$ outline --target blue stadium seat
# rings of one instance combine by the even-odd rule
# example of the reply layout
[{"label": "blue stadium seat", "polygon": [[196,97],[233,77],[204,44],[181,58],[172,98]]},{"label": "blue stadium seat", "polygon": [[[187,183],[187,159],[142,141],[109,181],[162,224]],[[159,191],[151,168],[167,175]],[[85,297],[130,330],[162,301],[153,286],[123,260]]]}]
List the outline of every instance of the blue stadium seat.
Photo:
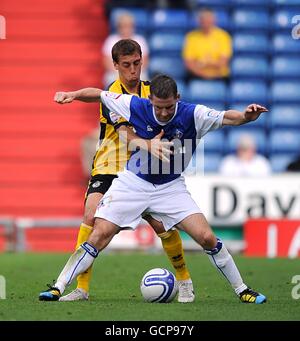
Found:
[{"label": "blue stadium seat", "polygon": [[270,156],[270,161],[272,170],[274,173],[285,172],[288,165],[288,164],[294,160],[294,158],[293,154],[275,154]]},{"label": "blue stadium seat", "polygon": [[269,24],[270,20],[269,18],[269,14],[267,10],[259,9],[247,10],[249,9],[239,9],[235,10],[232,17],[235,30],[247,29],[248,30],[265,30],[269,28]]},{"label": "blue stadium seat", "polygon": [[292,6],[300,6],[300,0],[273,0],[273,2],[275,5]]},{"label": "blue stadium seat", "polygon": [[300,80],[300,64],[299,57],[293,56],[294,55],[290,56],[278,56],[273,58],[272,60],[271,69],[271,73],[274,79],[275,78],[299,78]]},{"label": "blue stadium seat", "polygon": [[185,67],[183,63],[182,58],[178,57],[155,56],[154,56],[150,58],[149,67],[149,72],[151,77],[158,73],[165,73],[175,78],[176,79],[181,79],[185,76],[186,70],[185,72]]},{"label": "blue stadium seat", "polygon": [[273,25],[273,29],[280,30],[291,30],[295,25],[296,24],[292,23],[292,19],[296,14],[300,14],[295,10],[290,10],[284,9],[286,10],[279,10],[274,13],[272,20]]},{"label": "blue stadium seat", "polygon": [[244,56],[246,57],[237,57],[232,60],[231,69],[231,73],[232,77],[239,78],[239,77],[250,78],[267,78],[268,76],[268,68],[269,70],[268,62],[266,57],[248,57]]},{"label": "blue stadium seat", "polygon": [[219,6],[224,8],[225,7],[230,5],[230,1],[226,0],[196,0],[196,4],[200,6],[204,6],[215,7],[215,6],[219,7]]},{"label": "blue stadium seat", "polygon": [[177,84],[177,88],[180,95],[180,99],[184,101],[187,101],[188,100],[188,96],[187,89],[185,82],[181,79],[175,79]]},{"label": "blue stadium seat", "polygon": [[116,26],[117,20],[119,15],[125,12],[130,14],[134,17],[136,29],[138,33],[145,33],[148,29],[149,21],[148,13],[145,9],[139,8],[116,8],[114,9],[113,9],[110,15],[110,26],[112,30],[112,31],[116,31]]},{"label": "blue stadium seat", "polygon": [[154,54],[160,53],[161,55],[165,54],[163,55],[169,56],[171,52],[172,53],[181,56],[182,45],[184,40],[184,34],[182,33],[167,33],[155,32],[150,36],[149,45],[151,53]]},{"label": "blue stadium seat", "polygon": [[[214,11],[216,18],[216,22],[217,26],[227,30],[231,28],[231,21],[229,16],[228,11],[227,11],[223,9],[217,9]],[[198,18],[198,13],[199,12],[195,11],[190,15],[189,22],[189,26],[188,24],[189,30],[197,29],[199,27]]]},{"label": "blue stadium seat", "polygon": [[274,129],[271,131],[270,138],[270,144],[271,152],[274,153],[285,153],[294,154],[299,153],[300,147],[300,137],[299,130],[295,129]]},{"label": "blue stadium seat", "polygon": [[195,151],[185,172],[186,175],[190,175],[203,174],[204,172],[204,158],[203,143],[201,140]]},{"label": "blue stadium seat", "polygon": [[269,6],[269,1],[263,0],[231,0],[231,1],[235,8],[238,6],[243,6],[252,7],[250,6],[259,7],[264,7],[268,8]]},{"label": "blue stadium seat", "polygon": [[291,102],[300,103],[300,83],[295,81],[276,81],[272,83],[270,91],[271,91],[271,98],[273,102],[287,102],[287,103]]},{"label": "blue stadium seat", "polygon": [[232,153],[236,151],[237,145],[239,140],[241,136],[245,134],[253,136],[254,139],[256,143],[258,153],[259,152],[265,154],[267,151],[267,142],[265,130],[261,129],[256,129],[251,130],[240,127],[241,128],[237,128],[229,130],[228,134],[227,145],[227,152]]},{"label": "blue stadium seat", "polygon": [[214,102],[224,102],[226,99],[226,86],[224,82],[220,81],[195,80],[191,80],[188,85],[188,88],[190,96],[190,101],[200,103],[207,101]]},{"label": "blue stadium seat", "polygon": [[205,154],[208,153],[215,152],[213,153],[217,152],[222,154],[224,150],[225,140],[224,135],[224,131],[222,130],[218,130],[210,132],[203,137],[204,145],[204,150]]},{"label": "blue stadium seat", "polygon": [[268,98],[267,93],[267,87],[265,82],[261,81],[254,81],[250,82],[237,80],[232,82],[230,88],[230,100],[232,103],[243,102],[245,103],[258,102],[263,105],[266,103]]},{"label": "blue stadium seat", "polygon": [[222,159],[222,157],[220,154],[216,153],[208,153],[204,155],[204,173],[217,173],[219,170],[220,163]]},{"label": "blue stadium seat", "polygon": [[270,124],[271,128],[300,128],[300,109],[299,105],[280,104],[276,104],[272,106],[270,114]]},{"label": "blue stadium seat", "polygon": [[[259,115],[261,116],[256,120],[243,126],[244,129],[260,128],[264,128],[264,130],[267,126],[267,123],[269,119],[269,112]],[[250,103],[248,102],[246,103],[235,103],[227,109],[234,109],[243,112]]]},{"label": "blue stadium seat", "polygon": [[222,155],[218,153],[205,153],[204,155],[200,148],[197,148],[185,172],[186,175],[201,175],[205,173],[214,173],[218,172],[220,163],[222,158]]},{"label": "blue stadium seat", "polygon": [[237,53],[247,53],[247,55],[252,54],[267,53],[269,49],[269,42],[268,37],[266,34],[258,33],[254,35],[255,34],[239,33],[235,33],[233,37],[233,41],[234,51]]},{"label": "blue stadium seat", "polygon": [[292,39],[291,33],[280,33],[273,35],[272,43],[273,45],[273,52],[275,53],[282,54],[295,53],[299,54],[300,52],[300,47],[299,40]]},{"label": "blue stadium seat", "polygon": [[186,31],[188,27],[189,21],[189,16],[187,11],[185,10],[177,10],[169,9],[167,10],[161,9],[154,11],[151,17],[150,21],[150,25],[151,29],[156,30],[161,30],[168,29],[169,31],[174,30]]},{"label": "blue stadium seat", "polygon": [[214,109],[218,111],[222,111],[226,110],[225,103],[223,102],[216,102],[208,101],[204,101],[196,102],[198,101],[193,101],[193,103],[203,105],[208,107],[209,108]]}]

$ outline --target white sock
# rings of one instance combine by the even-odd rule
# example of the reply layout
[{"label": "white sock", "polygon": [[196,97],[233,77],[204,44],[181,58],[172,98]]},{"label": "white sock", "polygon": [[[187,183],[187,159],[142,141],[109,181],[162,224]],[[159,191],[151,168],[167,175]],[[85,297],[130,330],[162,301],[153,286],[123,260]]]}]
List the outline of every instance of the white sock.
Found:
[{"label": "white sock", "polygon": [[80,274],[87,270],[93,263],[98,254],[98,250],[93,246],[86,242],[81,244],[77,250],[72,254],[67,263],[60,274],[54,286],[59,289],[61,294],[64,292],[65,288],[71,284],[74,278],[75,278]]},{"label": "white sock", "polygon": [[234,261],[232,257],[229,253],[226,247],[219,238],[217,245],[214,249],[210,250],[205,250],[211,262],[223,275],[229,282],[235,291],[235,292],[238,295],[248,287],[244,283]]}]

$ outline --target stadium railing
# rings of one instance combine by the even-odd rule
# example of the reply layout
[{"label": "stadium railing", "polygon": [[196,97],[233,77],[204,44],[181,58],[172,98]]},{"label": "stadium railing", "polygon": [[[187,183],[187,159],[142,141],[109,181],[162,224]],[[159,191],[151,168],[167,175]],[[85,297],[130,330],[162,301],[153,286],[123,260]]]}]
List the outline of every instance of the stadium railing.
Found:
[{"label": "stadium railing", "polygon": [[0,226],[3,226],[3,232],[2,234],[0,229],[0,237],[4,237],[4,251],[8,252],[15,251],[16,228],[15,226],[14,219],[11,217],[0,217]]},{"label": "stadium railing", "polygon": [[82,222],[82,218],[78,217],[71,217],[69,218],[18,218],[15,220],[16,234],[16,238],[15,251],[20,252],[26,251],[27,249],[26,245],[25,230],[31,228],[41,228],[45,227],[50,228],[63,228],[72,227],[72,228],[80,226],[81,222]]},{"label": "stadium railing", "polygon": [[[41,238],[41,231],[47,231],[49,228],[57,230],[62,229],[61,233],[66,234],[65,229],[77,229],[82,221],[81,217],[60,217],[44,218],[22,217],[17,218],[9,217],[0,217],[0,226],[4,226],[4,247],[2,251],[7,252],[70,252],[73,248],[76,240],[72,236],[71,244],[62,248],[60,243],[54,250],[48,243],[53,246],[53,240],[59,242],[54,233],[49,234],[48,237],[43,236],[43,246],[37,247],[37,244],[33,245],[33,236],[28,238],[27,230],[36,230],[37,238]],[[149,226],[142,223],[138,229],[134,231],[124,231],[121,238],[118,234],[114,239],[114,243],[110,246],[110,250],[141,250],[151,252],[161,251],[161,244],[159,238],[156,238],[154,232]],[[245,247],[244,241],[236,236],[241,234],[242,224],[227,226],[217,222],[211,226],[217,229],[219,235],[224,235],[228,249],[235,254],[243,251]],[[181,234],[184,244],[185,251],[194,251],[200,248],[187,234],[183,233]]]}]

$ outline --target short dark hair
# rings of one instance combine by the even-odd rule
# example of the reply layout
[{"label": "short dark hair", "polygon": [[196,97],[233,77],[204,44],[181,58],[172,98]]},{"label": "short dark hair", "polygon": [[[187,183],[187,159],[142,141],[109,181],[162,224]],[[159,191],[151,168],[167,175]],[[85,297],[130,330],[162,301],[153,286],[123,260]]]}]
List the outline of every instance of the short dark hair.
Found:
[{"label": "short dark hair", "polygon": [[177,85],[173,78],[167,75],[163,74],[157,74],[151,81],[150,87],[150,91],[151,95],[155,95],[157,97],[162,99],[166,99],[172,96],[175,98],[177,97],[178,93],[177,89]]},{"label": "short dark hair", "polygon": [[132,54],[137,53],[142,57],[142,53],[140,45],[135,41],[131,39],[121,39],[123,40],[119,40],[117,43],[116,42],[112,48],[112,58],[114,62],[118,63],[119,61],[120,56],[134,55]]}]

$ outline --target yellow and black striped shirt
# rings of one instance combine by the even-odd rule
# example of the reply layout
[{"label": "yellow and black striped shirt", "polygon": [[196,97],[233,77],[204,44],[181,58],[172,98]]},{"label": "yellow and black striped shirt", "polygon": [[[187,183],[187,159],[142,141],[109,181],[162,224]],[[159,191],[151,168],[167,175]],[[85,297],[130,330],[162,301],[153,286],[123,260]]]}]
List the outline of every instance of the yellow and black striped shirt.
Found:
[{"label": "yellow and black striped shirt", "polygon": [[[127,151],[127,147],[119,138],[119,136],[116,130],[121,124],[129,124],[124,119],[120,119],[115,125],[111,120],[109,114],[110,113],[109,109],[102,104],[100,104],[100,135],[98,148],[94,157],[91,175],[94,176],[100,174],[116,174],[118,172],[123,170],[130,155],[131,154]],[[118,79],[109,86],[108,90],[115,93],[128,94],[129,93],[119,79]],[[150,91],[150,82],[142,81],[141,80],[139,88],[139,93],[133,95],[137,95],[143,98],[148,98]]]}]

